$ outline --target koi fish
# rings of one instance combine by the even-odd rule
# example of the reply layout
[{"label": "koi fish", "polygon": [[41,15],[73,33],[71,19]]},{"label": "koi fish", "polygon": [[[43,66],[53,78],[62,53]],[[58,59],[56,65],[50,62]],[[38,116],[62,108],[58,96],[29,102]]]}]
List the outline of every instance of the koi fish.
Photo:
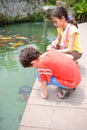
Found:
[{"label": "koi fish", "polygon": [[20,36],[15,36],[16,39],[28,39],[26,37]]},{"label": "koi fish", "polygon": [[0,42],[13,42],[15,39],[13,37],[7,36],[3,36],[1,37],[0,38]]},{"label": "koi fish", "polygon": [[4,40],[8,39],[12,39],[12,37],[8,36],[4,36],[0,39]]},{"label": "koi fish", "polygon": [[0,46],[5,46],[5,44],[0,44]]},{"label": "koi fish", "polygon": [[20,41],[16,43],[11,46],[15,48],[20,46],[25,43],[22,41]]},{"label": "koi fish", "polygon": [[27,100],[30,92],[31,92],[32,88],[28,86],[23,86],[19,88],[18,94],[22,95],[23,99],[26,100]]}]

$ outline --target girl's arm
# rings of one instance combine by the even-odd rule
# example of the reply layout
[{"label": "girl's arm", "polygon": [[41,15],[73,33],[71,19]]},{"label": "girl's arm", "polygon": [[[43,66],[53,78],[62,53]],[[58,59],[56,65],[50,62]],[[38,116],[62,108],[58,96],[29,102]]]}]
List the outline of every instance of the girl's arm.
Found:
[{"label": "girl's arm", "polygon": [[60,44],[61,40],[61,34],[58,34],[57,39],[56,37],[56,41],[55,39],[51,44],[47,46],[47,51],[51,50],[56,49],[57,45]]},{"label": "girl's arm", "polygon": [[58,46],[56,45],[60,44],[61,40],[61,34],[58,34],[57,38],[52,42],[52,46]]},{"label": "girl's arm", "polygon": [[45,99],[48,98],[47,88],[46,81],[42,82],[41,83],[41,97]]},{"label": "girl's arm", "polygon": [[76,36],[76,33],[75,33],[73,34],[69,37],[69,39],[68,48],[64,48],[64,49],[57,50],[58,52],[62,52],[66,53],[74,51],[73,50],[73,48]]}]

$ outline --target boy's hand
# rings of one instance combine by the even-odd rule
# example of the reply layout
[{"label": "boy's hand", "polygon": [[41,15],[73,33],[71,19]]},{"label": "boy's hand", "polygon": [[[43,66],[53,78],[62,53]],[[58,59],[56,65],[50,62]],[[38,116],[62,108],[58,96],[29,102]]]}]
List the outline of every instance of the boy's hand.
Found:
[{"label": "boy's hand", "polygon": [[46,89],[41,89],[41,97],[45,99],[49,98],[48,97],[48,94]]}]

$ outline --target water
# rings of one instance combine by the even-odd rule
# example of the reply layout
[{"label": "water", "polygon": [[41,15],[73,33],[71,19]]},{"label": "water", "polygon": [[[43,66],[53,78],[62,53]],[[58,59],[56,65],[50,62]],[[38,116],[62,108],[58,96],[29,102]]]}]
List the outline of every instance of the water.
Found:
[{"label": "water", "polygon": [[37,70],[30,68],[25,69],[25,68],[22,67],[19,61],[19,55],[21,50],[27,46],[33,46],[40,50],[41,52],[45,52],[46,51],[46,47],[56,36],[56,30],[51,23],[44,22],[40,23],[25,23],[13,25],[5,26],[0,28],[0,130],[17,130],[19,126],[25,107],[33,85],[37,74],[38,73]]}]

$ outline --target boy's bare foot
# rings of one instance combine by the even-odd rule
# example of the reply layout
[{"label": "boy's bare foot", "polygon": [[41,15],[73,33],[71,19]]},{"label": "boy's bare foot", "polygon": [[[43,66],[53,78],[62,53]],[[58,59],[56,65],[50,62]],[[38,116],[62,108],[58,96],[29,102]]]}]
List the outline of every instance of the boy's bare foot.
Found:
[{"label": "boy's bare foot", "polygon": [[66,98],[67,97],[72,93],[74,92],[76,88],[68,89],[58,88],[58,91],[57,96],[62,99]]}]

